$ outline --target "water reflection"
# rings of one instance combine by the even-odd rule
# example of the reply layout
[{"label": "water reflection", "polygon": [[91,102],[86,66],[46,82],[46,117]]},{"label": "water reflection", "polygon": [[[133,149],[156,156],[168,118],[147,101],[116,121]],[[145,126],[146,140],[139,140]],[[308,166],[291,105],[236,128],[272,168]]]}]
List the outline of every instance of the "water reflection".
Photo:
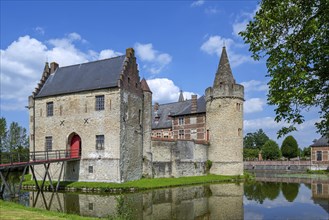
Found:
[{"label": "water reflection", "polygon": [[[47,192],[38,194],[35,192],[30,192],[30,202],[34,207],[43,208],[49,210],[62,211],[63,206],[66,213],[73,213],[85,216],[103,217],[123,215],[132,219],[243,219],[243,184],[215,184],[213,185],[194,186],[156,190],[141,193],[129,194],[117,196],[107,195],[74,194],[68,193],[51,193]],[[52,201],[51,205],[46,202]]]}]

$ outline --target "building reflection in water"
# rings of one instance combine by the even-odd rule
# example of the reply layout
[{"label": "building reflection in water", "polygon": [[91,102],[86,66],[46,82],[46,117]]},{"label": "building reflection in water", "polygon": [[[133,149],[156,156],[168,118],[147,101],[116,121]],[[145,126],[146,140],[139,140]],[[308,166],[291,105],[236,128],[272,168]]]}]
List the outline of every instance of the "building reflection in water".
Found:
[{"label": "building reflection in water", "polygon": [[105,217],[123,214],[133,219],[203,219],[243,219],[244,212],[243,209],[243,183],[239,184],[217,184],[172,188],[155,190],[132,194],[116,195],[118,196],[101,194],[99,195],[83,194],[39,192],[30,192],[30,206],[62,212],[78,214],[84,216]]},{"label": "building reflection in water", "polygon": [[320,205],[321,207],[329,213],[329,184],[328,182],[326,183],[314,182],[311,184],[312,194],[312,198],[316,204]]}]

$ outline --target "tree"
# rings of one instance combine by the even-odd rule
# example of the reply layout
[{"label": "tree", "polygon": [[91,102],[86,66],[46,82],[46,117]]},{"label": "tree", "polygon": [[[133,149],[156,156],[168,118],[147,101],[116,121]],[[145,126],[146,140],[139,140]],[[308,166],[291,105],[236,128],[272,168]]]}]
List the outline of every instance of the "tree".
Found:
[{"label": "tree", "polygon": [[311,155],[311,148],[309,147],[305,147],[302,152],[302,157],[310,157]]},{"label": "tree", "polygon": [[269,138],[264,132],[262,129],[259,129],[259,130],[253,133],[247,133],[245,137],[244,138],[244,147],[247,148],[256,149],[260,150],[267,140],[269,140]]},{"label": "tree", "polygon": [[281,147],[281,151],[283,156],[289,159],[292,158],[297,157],[298,150],[298,146],[297,142],[294,137],[290,135],[291,136],[286,137],[282,143]]},{"label": "tree", "polygon": [[281,157],[281,153],[278,145],[275,141],[271,140],[268,140],[264,145],[262,148],[262,156],[265,160],[269,159],[273,160],[278,159]]},{"label": "tree", "polygon": [[246,27],[246,30],[240,33],[246,43],[249,44],[249,49],[252,53],[252,57],[256,60],[266,57],[266,64],[268,71],[267,76],[271,78],[268,84],[269,86],[268,103],[276,107],[275,111],[276,113],[275,121],[279,122],[283,121],[288,123],[288,126],[281,129],[277,132],[279,137],[295,130],[297,125],[304,122],[303,110],[307,110],[312,107],[318,107],[321,120],[315,124],[319,132],[324,135],[328,135],[329,125],[329,76],[328,72],[329,66],[329,0],[283,0],[279,1],[267,0],[262,0],[260,4],[260,9]]},{"label": "tree", "polygon": [[282,183],[281,190],[282,188],[282,193],[288,202],[293,202],[297,196],[299,192],[300,183]]},{"label": "tree", "polygon": [[7,135],[7,130],[6,119],[2,117],[1,119],[0,117],[0,164],[2,160],[2,152],[4,151],[5,147],[5,143]]},{"label": "tree", "polygon": [[28,146],[28,139],[26,129],[20,126],[19,125],[17,122],[12,122],[10,125],[10,126],[7,137],[7,151],[18,151],[23,148],[27,148]]},{"label": "tree", "polygon": [[243,149],[243,159],[246,160],[251,160],[257,158],[258,158],[259,151],[258,149],[244,148]]}]

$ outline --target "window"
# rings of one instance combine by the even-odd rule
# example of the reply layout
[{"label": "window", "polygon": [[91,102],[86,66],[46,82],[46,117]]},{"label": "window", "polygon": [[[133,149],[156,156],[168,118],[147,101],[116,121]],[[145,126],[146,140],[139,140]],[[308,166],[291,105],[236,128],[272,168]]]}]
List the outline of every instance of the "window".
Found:
[{"label": "window", "polygon": [[92,210],[90,211],[94,210],[94,203],[89,203],[88,208],[89,206],[89,210]]},{"label": "window", "polygon": [[96,135],[96,150],[103,150],[104,148],[104,135]]},{"label": "window", "polygon": [[180,117],[178,123],[179,125],[183,125],[184,123],[184,118],[182,117]]},{"label": "window", "polygon": [[317,151],[317,161],[322,161],[322,151]]},{"label": "window", "polygon": [[179,130],[179,139],[184,139],[184,130]]},{"label": "window", "polygon": [[89,173],[93,173],[93,166],[89,166],[88,169]]},{"label": "window", "polygon": [[156,133],[156,137],[161,138],[161,134],[162,133],[158,132]]},{"label": "window", "polygon": [[105,110],[104,109],[104,95],[99,95],[101,96],[96,96],[95,109],[97,111]]},{"label": "window", "polygon": [[53,102],[49,102],[45,105],[47,105],[47,117],[53,116]]},{"label": "window", "polygon": [[45,137],[45,151],[51,151],[52,149],[52,136],[49,136]]},{"label": "window", "polygon": [[238,136],[242,136],[242,129],[240,128],[238,128]]},{"label": "window", "polygon": [[320,194],[322,194],[322,184],[317,184],[317,192],[318,196]]}]

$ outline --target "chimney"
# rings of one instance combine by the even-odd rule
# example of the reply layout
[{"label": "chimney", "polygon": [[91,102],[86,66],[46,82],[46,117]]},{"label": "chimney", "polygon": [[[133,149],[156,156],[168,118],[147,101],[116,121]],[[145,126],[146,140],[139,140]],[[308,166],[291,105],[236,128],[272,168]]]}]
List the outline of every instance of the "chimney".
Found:
[{"label": "chimney", "polygon": [[134,57],[134,49],[132,48],[127,48],[126,51],[126,57]]},{"label": "chimney", "polygon": [[50,65],[50,74],[54,73],[59,66],[56,62],[52,62]]},{"label": "chimney", "polygon": [[191,113],[196,113],[197,111],[197,95],[192,95],[191,111]]},{"label": "chimney", "polygon": [[154,111],[158,111],[159,107],[159,103],[157,101],[154,105]]}]

